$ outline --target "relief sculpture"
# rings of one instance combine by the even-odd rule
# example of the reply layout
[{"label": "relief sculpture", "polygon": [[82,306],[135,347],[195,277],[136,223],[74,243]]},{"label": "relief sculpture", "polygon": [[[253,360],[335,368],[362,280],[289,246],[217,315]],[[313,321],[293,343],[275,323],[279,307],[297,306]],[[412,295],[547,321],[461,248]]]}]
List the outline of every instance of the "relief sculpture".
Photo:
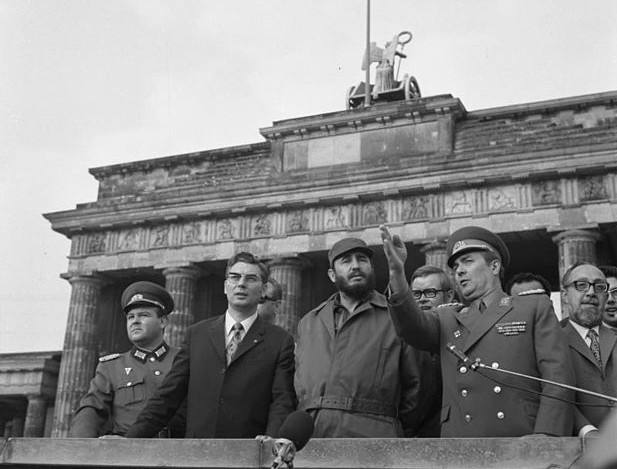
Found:
[{"label": "relief sculpture", "polygon": [[412,197],[404,200],[403,203],[403,212],[402,214],[403,220],[408,220],[428,218],[429,216],[428,208],[429,206],[429,197]]},{"label": "relief sculpture", "polygon": [[383,224],[388,222],[388,215],[387,211],[383,202],[373,202],[364,206],[363,221],[363,225],[376,225]]}]

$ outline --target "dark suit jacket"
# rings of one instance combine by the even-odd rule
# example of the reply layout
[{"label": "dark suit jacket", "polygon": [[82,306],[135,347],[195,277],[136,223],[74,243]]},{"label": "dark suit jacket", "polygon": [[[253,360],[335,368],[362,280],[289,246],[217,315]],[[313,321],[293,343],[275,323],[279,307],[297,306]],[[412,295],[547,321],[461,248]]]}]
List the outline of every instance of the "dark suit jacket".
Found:
[{"label": "dark suit jacket", "polygon": [[252,438],[261,433],[277,438],[279,429],[288,414],[295,409],[295,395],[293,386],[294,366],[294,344],[292,336],[281,328],[267,323],[258,317],[241,342],[231,364],[226,365],[225,346],[224,315],[197,323],[190,328],[187,339],[175,359],[170,372],[125,436],[129,438],[152,437],[170,419],[185,397],[187,397],[186,438]]},{"label": "dark suit jacket", "polygon": [[560,436],[569,435],[572,427],[572,406],[550,396],[572,401],[573,393],[553,385],[542,385],[534,381],[485,369],[472,370],[449,352],[446,345],[452,343],[472,360],[479,357],[484,364],[572,385],[574,378],[564,337],[549,299],[544,295],[509,297],[505,295],[495,301],[481,314],[477,308],[465,308],[459,312],[453,307],[440,308],[438,314],[421,311],[409,292],[403,298],[391,298],[391,311],[394,324],[400,336],[414,347],[440,353],[443,382],[443,394],[441,424],[441,437],[513,437],[536,433],[543,433]]},{"label": "dark suit jacket", "polygon": [[[565,331],[576,376],[576,386],[585,389],[617,398],[617,349],[616,345],[617,337],[612,331],[601,324],[599,331],[600,351],[602,362],[601,369],[588,345],[572,325],[569,320],[565,319],[561,323]],[[573,434],[577,435],[580,429],[586,425],[594,425],[598,428],[609,412],[607,400],[577,392],[576,395],[577,407],[575,414]]]}]

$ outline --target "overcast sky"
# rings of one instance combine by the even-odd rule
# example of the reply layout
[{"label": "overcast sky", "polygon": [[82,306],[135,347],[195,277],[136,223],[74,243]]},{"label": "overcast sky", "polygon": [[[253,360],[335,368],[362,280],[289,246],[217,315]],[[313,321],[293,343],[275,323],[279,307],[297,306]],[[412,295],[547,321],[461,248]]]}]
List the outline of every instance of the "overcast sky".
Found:
[{"label": "overcast sky", "polygon": [[[69,240],[54,232],[41,214],[74,208],[77,203],[96,200],[97,185],[87,168],[262,141],[258,130],[277,120],[342,110],[346,89],[364,79],[361,64],[365,38],[366,0],[139,0],[0,0],[0,214],[0,246],[3,264],[0,274],[0,352],[61,350],[71,287],[58,275],[68,269]],[[449,93],[461,100],[468,111],[615,90],[617,86],[617,1],[608,0],[373,0],[371,36],[380,46],[400,31],[409,30],[414,34],[400,71],[415,75],[425,96]]]}]

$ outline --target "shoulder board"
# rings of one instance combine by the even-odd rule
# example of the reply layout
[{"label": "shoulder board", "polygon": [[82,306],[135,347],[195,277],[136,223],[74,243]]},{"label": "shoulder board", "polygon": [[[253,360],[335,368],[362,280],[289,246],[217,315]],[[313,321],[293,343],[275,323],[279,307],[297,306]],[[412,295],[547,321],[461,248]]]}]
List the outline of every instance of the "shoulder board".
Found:
[{"label": "shoulder board", "polygon": [[120,357],[121,354],[117,353],[113,353],[113,354],[106,355],[99,358],[99,362],[101,362],[101,363],[113,360],[119,357]]},{"label": "shoulder board", "polygon": [[544,289],[531,289],[533,290],[528,290],[520,292],[517,296],[523,296],[539,294],[544,294],[546,293]]},{"label": "shoulder board", "polygon": [[448,307],[459,308],[464,306],[462,303],[454,302],[450,303],[447,303],[441,304],[436,307],[437,309],[442,308]]},{"label": "shoulder board", "polygon": [[511,303],[512,297],[508,296],[504,296],[506,297],[501,298],[500,303],[499,302],[500,307],[507,307],[511,306]]}]

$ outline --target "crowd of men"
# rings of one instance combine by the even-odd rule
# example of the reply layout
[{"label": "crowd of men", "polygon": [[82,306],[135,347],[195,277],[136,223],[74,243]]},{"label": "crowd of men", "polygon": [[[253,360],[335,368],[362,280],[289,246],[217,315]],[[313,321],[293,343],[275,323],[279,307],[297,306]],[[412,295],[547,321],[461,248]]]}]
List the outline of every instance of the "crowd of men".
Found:
[{"label": "crowd of men", "polygon": [[569,315],[559,322],[550,299],[550,285],[541,276],[530,273],[517,274],[502,288],[511,253],[498,235],[479,227],[464,227],[451,234],[446,247],[450,276],[437,267],[422,266],[406,279],[407,249],[401,238],[382,225],[381,236],[388,267],[389,283],[385,295],[375,290],[374,252],[361,238],[343,238],[329,249],[327,275],[337,292],[301,317],[296,338],[273,322],[281,307],[283,289],[269,274],[269,267],[250,253],[242,252],[227,261],[224,286],[228,307],[224,313],[191,326],[182,348],[169,347],[162,339],[168,315],[173,309],[173,299],[163,287],[150,282],[138,282],[127,287],[121,300],[132,350],[102,357],[88,391],[75,413],[70,432],[75,437],[122,436],[132,438],[163,436],[195,438],[246,438],[277,437],[285,418],[296,409],[309,413],[314,419],[314,438],[390,437],[514,437],[531,435],[584,436],[597,430],[612,408],[617,392],[617,268],[582,263],[571,266],[561,278],[561,296]]}]

